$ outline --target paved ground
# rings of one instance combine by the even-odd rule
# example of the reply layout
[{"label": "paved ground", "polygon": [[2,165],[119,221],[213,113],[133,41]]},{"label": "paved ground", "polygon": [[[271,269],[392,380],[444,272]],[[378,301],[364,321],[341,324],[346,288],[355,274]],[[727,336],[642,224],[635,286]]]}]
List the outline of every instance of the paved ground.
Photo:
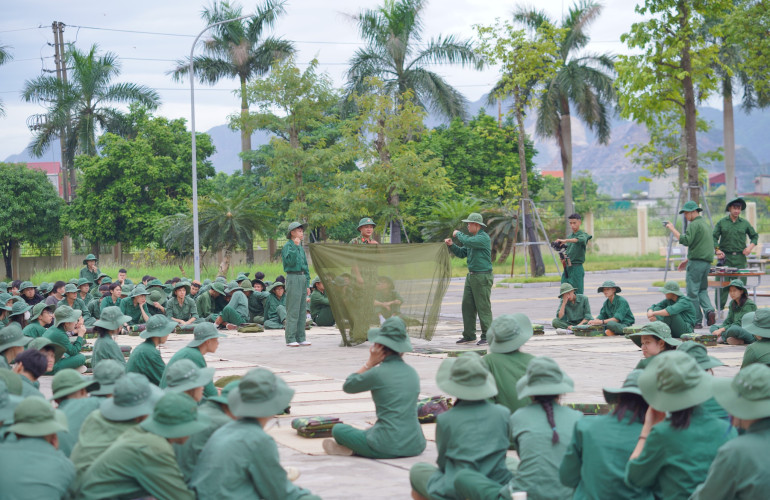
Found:
[{"label": "paved ground", "polygon": [[[345,422],[364,427],[374,418],[374,408],[368,393],[353,396],[342,393],[341,386],[346,376],[359,368],[368,358],[368,344],[350,348],[338,348],[340,336],[334,328],[315,328],[308,332],[312,347],[290,349],[284,346],[282,331],[253,334],[233,334],[221,341],[216,355],[207,355],[208,364],[217,368],[217,378],[232,374],[242,374],[252,367],[263,366],[278,372],[297,391],[292,406],[292,415],[330,414],[341,417]],[[308,454],[319,452],[319,440],[292,439],[287,430],[291,418],[280,418],[272,431],[277,438],[284,466],[298,467],[302,473],[298,483],[326,499],[368,498],[375,499],[409,498],[408,469],[417,461],[436,462],[436,449],[430,426],[424,429],[429,440],[427,450],[418,458],[393,460],[373,460]],[[545,335],[533,337],[522,349],[535,355],[546,355],[554,358],[575,381],[576,392],[565,397],[566,402],[603,402],[601,390],[602,386],[618,386],[641,357],[641,352],[633,343],[623,338],[594,338],[559,336],[549,326]],[[663,295],[650,289],[652,281],[662,280],[662,271],[623,271],[586,274],[586,291],[594,314],[598,313],[604,297],[595,290],[605,279],[612,279],[620,285],[640,324],[647,321],[644,312],[649,305],[660,300]],[[552,285],[520,288],[494,287],[492,294],[493,315],[520,312],[528,314],[534,323],[549,323],[558,306],[558,286]],[[441,309],[441,321],[434,339],[430,342],[419,340],[412,342],[416,348],[435,347],[453,349],[462,327],[460,309],[463,279],[455,279],[451,283]],[[435,383],[435,374],[445,354],[410,353],[406,359],[420,373],[422,392],[426,395],[441,394]],[[716,376],[731,376],[737,372],[743,353],[743,347],[717,346],[709,352],[729,365],[715,369]],[[162,351],[166,360],[189,340],[189,336],[172,335]],[[140,339],[136,337],[121,337],[118,343],[136,345]],[[684,279],[684,273],[669,273],[670,279]],[[770,299],[759,298],[760,307],[770,305]],[[44,391],[50,392],[50,381],[43,381]]]}]

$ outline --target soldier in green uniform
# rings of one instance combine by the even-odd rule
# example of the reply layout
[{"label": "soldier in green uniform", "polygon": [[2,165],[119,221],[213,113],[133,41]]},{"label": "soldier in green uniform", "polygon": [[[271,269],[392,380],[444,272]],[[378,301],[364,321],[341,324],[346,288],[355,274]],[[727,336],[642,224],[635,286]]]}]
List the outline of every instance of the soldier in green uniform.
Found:
[{"label": "soldier in green uniform", "polygon": [[72,284],[67,284],[65,287],[65,292],[64,297],[57,305],[58,308],[62,305],[66,305],[72,308],[72,309],[81,311],[82,316],[85,326],[88,327],[92,326],[95,320],[91,317],[86,304],[83,300],[78,297],[79,294],[76,286]]},{"label": "soldier in green uniform", "polygon": [[[14,394],[10,392],[7,384],[3,378],[0,378],[0,444],[1,446],[5,439],[5,432],[8,427],[13,424],[13,415],[16,407],[25,397]],[[43,398],[41,394],[40,398]]]},{"label": "soldier in green uniform", "polygon": [[589,301],[587,297],[578,293],[571,283],[562,283],[559,291],[560,304],[555,317],[552,321],[552,326],[557,329],[557,333],[567,333],[572,326],[585,324],[593,318],[591,314]]},{"label": "soldier in green uniform", "polygon": [[703,315],[706,317],[708,327],[716,322],[716,314],[708,296],[708,275],[715,252],[710,224],[699,214],[703,210],[693,201],[688,201],[679,213],[684,215],[689,224],[683,236],[676,230],[673,224],[669,222],[666,227],[681,244],[688,247],[686,274],[687,296],[693,303],[695,310],[695,328],[702,328]]},{"label": "soldier in green uniform", "polygon": [[196,299],[196,307],[200,318],[212,322],[216,320],[224,307],[227,303],[225,297],[225,289],[223,284],[219,282],[212,282],[208,290],[205,291],[201,290]]},{"label": "soldier in green uniform", "polygon": [[724,322],[720,325],[713,325],[709,328],[711,333],[719,336],[716,342],[734,345],[750,344],[755,341],[755,337],[741,327],[742,317],[749,313],[757,310],[757,306],[748,296],[748,292],[743,281],[739,279],[734,279],[726,289],[731,299],[732,299],[728,307],[728,313]]},{"label": "soldier in green uniform", "polygon": [[91,282],[86,278],[80,278],[77,283],[78,293],[77,297],[83,300],[86,305],[95,298],[90,292]]},{"label": "soldier in green uniform", "polygon": [[770,365],[770,310],[766,309],[759,309],[757,312],[747,314],[743,317],[742,324],[743,328],[757,338],[757,341],[748,346],[744,352],[741,369],[755,363]]},{"label": "soldier in green uniform", "polygon": [[[357,345],[366,341],[368,329],[374,317],[375,290],[378,271],[376,267],[371,265],[363,266],[356,264],[351,267],[351,293],[347,296],[352,300],[347,309],[351,315],[349,319],[351,324],[350,333],[350,344]],[[358,225],[359,236],[351,240],[348,244],[361,245],[376,245],[380,243],[373,238],[373,233],[376,226],[374,221],[369,217],[362,217]]]},{"label": "soldier in green uniform", "polygon": [[167,386],[166,391],[183,392],[187,394],[199,403],[203,398],[203,387],[213,382],[213,377],[216,369],[207,367],[199,368],[191,359],[179,359],[172,365],[170,364],[166,377]]},{"label": "soldier in green uniform", "polygon": [[319,326],[334,326],[335,320],[330,306],[328,297],[325,293],[325,288],[319,277],[315,277],[311,283],[312,292],[310,298],[310,311],[313,322]]},{"label": "soldier in green uniform", "polygon": [[48,359],[46,355],[36,349],[27,349],[16,357],[12,371],[18,374],[23,382],[22,387],[22,397],[26,398],[31,396],[44,397],[39,390],[39,384],[38,380],[42,375],[48,371]]},{"label": "soldier in green uniform", "polygon": [[260,279],[255,279],[252,285],[254,291],[248,297],[249,302],[248,305],[251,322],[259,324],[264,324],[265,320],[265,302],[270,294],[266,290],[265,283]]},{"label": "soldier in green uniform", "polygon": [[456,257],[467,258],[468,272],[465,281],[462,303],[462,313],[464,326],[462,337],[456,343],[460,344],[473,343],[476,339],[476,316],[478,315],[481,328],[481,336],[476,345],[487,345],[486,333],[493,319],[490,298],[494,277],[492,273],[491,252],[491,241],[489,235],[481,229],[486,226],[480,213],[472,213],[462,221],[466,223],[470,235],[466,235],[455,229],[452,236],[457,239],[462,246],[454,245],[452,238],[444,239],[450,250]]},{"label": "soldier in green uniform", "polygon": [[127,297],[120,300],[120,310],[126,315],[131,317],[130,325],[146,324],[151,316],[147,308],[147,297],[149,293],[141,284],[132,289],[131,294]]},{"label": "soldier in green uniform", "polygon": [[[718,221],[713,230],[713,241],[717,259],[724,259],[724,266],[742,269],[747,268],[747,257],[758,243],[758,233],[747,220],[740,217],[741,212],[746,209],[746,202],[740,197],[727,203],[725,210],[729,215]],[[728,296],[728,287],[723,287],[720,292],[718,304],[715,292],[715,303],[719,310],[724,309]],[[747,236],[750,244],[746,246]],[[747,279],[742,278],[744,285]]]},{"label": "soldier in green uniform", "polygon": [[99,284],[97,279],[101,273],[97,265],[98,260],[95,255],[89,253],[83,261],[84,268],[81,269],[79,273],[79,278],[86,278],[88,281],[97,285]]},{"label": "soldier in green uniform", "polygon": [[265,318],[264,325],[265,329],[283,329],[286,316],[285,297],[284,293],[285,289],[283,283],[277,281],[268,286],[268,291],[269,295],[265,302],[264,309]]},{"label": "soldier in green uniform", "polygon": [[[57,306],[54,316],[54,322],[53,326],[47,329],[43,336],[44,337],[65,348],[65,353],[61,359],[55,363],[53,373],[66,368],[71,368],[85,371],[85,356],[80,352],[85,342],[84,336],[86,330],[81,318],[81,312],[73,309],[66,305]],[[76,338],[75,341],[71,342],[67,332],[72,332]]]},{"label": "soldier in green uniform", "polygon": [[0,368],[10,369],[10,365],[19,353],[23,352],[24,348],[32,339],[24,335],[20,326],[16,323],[12,323],[0,329]]},{"label": "soldier in green uniform", "polygon": [[[194,339],[188,343],[185,347],[176,352],[169,361],[163,374],[160,385],[161,389],[166,387],[169,368],[176,362],[183,359],[188,359],[192,361],[200,368],[206,368],[205,354],[216,352],[219,344],[219,338],[226,337],[225,334],[219,333],[215,325],[211,323],[200,323],[195,326],[194,331]],[[204,396],[208,397],[217,395],[219,393],[211,381],[204,388]]]},{"label": "soldier in green uniform", "polygon": [[[65,352],[65,348],[58,344],[43,336],[31,339],[33,340],[26,346],[28,350],[34,349],[37,350],[46,356],[47,362],[45,373],[52,373],[56,362],[57,362],[61,359]],[[39,389],[39,382],[33,381],[35,388]]]},{"label": "soldier in green uniform", "polygon": [[532,324],[526,315],[519,313],[498,316],[492,323],[488,331],[489,347],[489,352],[481,359],[494,377],[498,392],[493,401],[498,404],[507,407],[512,413],[530,403],[529,398],[520,398],[515,385],[525,374],[527,367],[534,356],[520,351],[525,342],[533,336]]},{"label": "soldier in green uniform", "polygon": [[59,432],[59,450],[69,456],[78,438],[79,432],[83,422],[90,413],[98,408],[101,399],[89,397],[87,390],[98,388],[99,383],[90,378],[85,378],[73,369],[65,369],[60,371],[53,377],[52,384],[53,397],[51,399],[56,401],[58,408],[67,416],[68,431]]},{"label": "soldier in green uniform", "polygon": [[588,325],[601,325],[605,327],[605,335],[610,336],[623,334],[623,328],[633,325],[635,321],[634,316],[627,301],[622,297],[616,294],[621,293],[621,288],[612,281],[607,280],[598,289],[598,293],[603,293],[606,299],[597,318],[588,321]]},{"label": "soldier in green uniform", "polygon": [[683,343],[677,338],[672,337],[670,329],[667,324],[661,321],[653,321],[644,325],[640,331],[627,336],[642,350],[643,359],[638,362],[635,369],[644,369],[652,360],[656,356],[663,352],[676,349]]},{"label": "soldier in green uniform", "polygon": [[165,313],[166,317],[181,326],[190,325],[199,321],[197,306],[190,294],[190,284],[186,281],[179,281],[174,285],[172,296],[165,305]]},{"label": "soldier in green uniform", "polygon": [[221,314],[214,323],[218,326],[223,325],[228,329],[234,330],[240,325],[249,321],[248,299],[245,294],[243,288],[235,281],[231,281],[225,289],[225,293],[229,298],[229,302],[223,309]]},{"label": "soldier in green uniform", "polygon": [[[716,358],[708,355],[708,350],[703,344],[690,340],[681,344],[677,349],[678,352],[684,352],[695,360],[699,368],[707,372],[709,375],[713,375],[713,369],[720,366],[726,366],[723,362]],[[729,422],[729,415],[717,402],[713,397],[702,404],[704,410],[718,418]]]},{"label": "soldier in green uniform", "polygon": [[584,290],[584,278],[585,272],[583,267],[588,242],[593,236],[580,229],[582,222],[582,215],[575,213],[568,216],[568,221],[572,233],[564,239],[556,239],[555,242],[565,244],[567,256],[570,261],[570,265],[565,268],[561,278],[561,283],[569,283],[576,289],[578,294],[583,294]]},{"label": "soldier in green uniform", "polygon": [[304,233],[305,225],[298,222],[292,222],[289,226],[287,233],[287,240],[282,249],[282,257],[283,269],[286,274],[286,306],[285,337],[286,345],[291,347],[302,346],[311,346],[310,342],[306,340],[305,329],[307,314],[306,300],[309,293],[310,276],[306,256],[302,244]]},{"label": "soldier in green uniform", "polygon": [[650,306],[647,311],[647,317],[650,322],[657,321],[661,321],[668,325],[674,338],[678,338],[685,333],[693,333],[697,307],[690,298],[683,293],[676,281],[667,281],[659,291],[665,294],[665,300]]},{"label": "soldier in green uniform", "polygon": [[107,359],[114,360],[122,365],[126,364],[125,358],[120,348],[113,338],[119,331],[122,326],[130,321],[131,317],[123,314],[119,307],[111,306],[104,309],[101,313],[100,319],[94,323],[94,329],[99,336],[94,344],[91,362],[92,369],[96,367],[100,361]]},{"label": "soldier in green uniform", "polygon": [[143,343],[134,348],[131,353],[125,369],[129,373],[138,373],[144,375],[153,384],[159,386],[161,382],[166,366],[157,347],[166,342],[169,335],[177,325],[163,316],[157,315],[150,318],[146,325],[146,329],[140,333],[140,337],[145,339]]}]

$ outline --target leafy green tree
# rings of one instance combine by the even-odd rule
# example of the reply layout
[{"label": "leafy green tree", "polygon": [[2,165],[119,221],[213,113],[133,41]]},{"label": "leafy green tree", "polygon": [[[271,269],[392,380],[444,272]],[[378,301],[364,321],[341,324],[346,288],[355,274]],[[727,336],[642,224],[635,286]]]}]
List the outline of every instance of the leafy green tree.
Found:
[{"label": "leafy green tree", "polygon": [[[241,121],[232,122],[241,126],[241,152],[251,151],[251,134],[253,130],[245,126],[249,110],[246,86],[251,79],[265,75],[270,71],[276,61],[282,60],[294,54],[295,48],[291,42],[274,37],[265,36],[265,32],[273,27],[277,19],[285,13],[284,0],[265,0],[257,6],[255,15],[245,19],[220,25],[212,29],[214,35],[204,43],[206,54],[194,57],[194,70],[200,81],[212,85],[224,78],[238,78],[240,86],[241,108]],[[202,16],[207,25],[242,16],[242,7],[226,1],[219,1],[203,9]],[[177,61],[177,68],[170,72],[175,81],[180,81],[189,71],[189,61]],[[243,159],[242,168],[244,174],[248,173],[250,166],[249,160]]]},{"label": "leafy green tree", "polygon": [[[591,212],[596,213],[608,208],[611,198],[605,194],[600,194],[598,185],[593,179],[589,171],[585,170],[579,172],[573,180],[573,190],[575,194],[575,212],[582,214]],[[537,198],[541,206],[558,214],[560,221],[565,215],[564,208],[559,202],[564,197],[564,183],[562,179],[548,176],[543,178],[543,186]]]},{"label": "leafy green tree", "polygon": [[767,0],[734,0],[735,7],[727,15],[722,29],[728,43],[739,46],[745,53],[738,64],[738,70],[749,78],[758,94],[765,94],[770,92],[770,78],[768,74],[770,70],[770,39],[767,35],[770,30],[770,10]]},{"label": "leafy green tree", "polygon": [[[8,46],[0,45],[0,66],[6,63],[12,59],[12,56],[8,50],[9,48]],[[0,100],[0,117],[5,116],[5,109],[2,100]]]},{"label": "leafy green tree", "polygon": [[362,94],[368,92],[368,80],[374,76],[382,81],[386,92],[399,99],[408,90],[412,91],[411,97],[424,107],[429,106],[447,117],[466,116],[466,99],[440,75],[425,68],[431,64],[458,64],[479,69],[483,68],[483,60],[476,53],[471,40],[464,40],[452,35],[442,35],[423,43],[423,15],[427,0],[385,0],[382,6],[375,9],[366,9],[351,17],[357,22],[360,35],[367,45],[357,50],[350,62],[347,76],[349,93]]},{"label": "leafy green tree", "polygon": [[461,221],[467,217],[469,213],[481,211],[483,207],[482,203],[479,199],[471,198],[455,198],[447,201],[440,201],[434,204],[426,220],[423,222],[421,231],[424,241],[442,241],[455,230],[462,230],[464,225]]},{"label": "leafy green tree", "polygon": [[58,190],[51,183],[44,172],[28,168],[25,164],[16,164],[0,163],[0,204],[3,208],[3,216],[0,220],[0,247],[5,265],[5,273],[8,278],[12,277],[11,257],[14,250],[24,243],[40,247],[50,246],[60,242],[63,234],[59,219],[65,202],[58,196]]}]

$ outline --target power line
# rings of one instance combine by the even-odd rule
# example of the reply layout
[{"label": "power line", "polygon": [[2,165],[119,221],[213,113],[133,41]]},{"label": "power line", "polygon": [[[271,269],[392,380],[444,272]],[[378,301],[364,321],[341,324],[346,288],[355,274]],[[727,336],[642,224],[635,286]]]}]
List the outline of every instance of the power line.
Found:
[{"label": "power line", "polygon": [[38,26],[37,27],[23,28],[4,30],[0,30],[0,33],[6,33],[24,31],[32,30],[37,29],[46,29],[49,27]]}]

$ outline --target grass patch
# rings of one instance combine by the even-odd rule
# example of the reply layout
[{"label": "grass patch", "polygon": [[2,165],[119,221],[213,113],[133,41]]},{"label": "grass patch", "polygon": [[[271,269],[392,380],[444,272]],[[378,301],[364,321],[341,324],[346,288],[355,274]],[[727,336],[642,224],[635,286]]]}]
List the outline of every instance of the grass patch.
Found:
[{"label": "grass patch", "polygon": [[[665,283],[664,281],[656,281],[652,283],[653,288],[654,287],[662,287],[666,284]],[[682,280],[677,282],[681,289],[682,288],[686,288],[686,281]]]}]

